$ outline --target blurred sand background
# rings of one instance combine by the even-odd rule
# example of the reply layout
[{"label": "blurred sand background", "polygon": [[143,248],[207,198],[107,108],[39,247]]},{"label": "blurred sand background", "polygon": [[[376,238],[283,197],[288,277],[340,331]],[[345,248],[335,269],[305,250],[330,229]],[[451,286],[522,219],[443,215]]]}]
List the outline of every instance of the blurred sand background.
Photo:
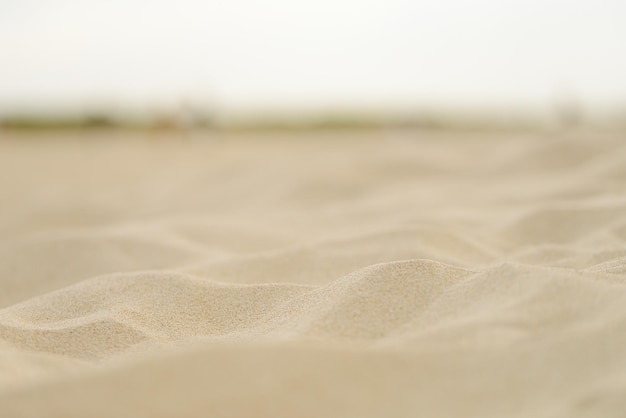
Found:
[{"label": "blurred sand background", "polygon": [[47,133],[41,137],[7,134],[0,141],[0,415],[4,417],[235,417],[240,416],[431,417],[620,417],[626,409],[626,146],[623,134],[578,132],[526,133],[426,132],[393,130],[352,132],[206,133],[187,138],[104,132]]}]

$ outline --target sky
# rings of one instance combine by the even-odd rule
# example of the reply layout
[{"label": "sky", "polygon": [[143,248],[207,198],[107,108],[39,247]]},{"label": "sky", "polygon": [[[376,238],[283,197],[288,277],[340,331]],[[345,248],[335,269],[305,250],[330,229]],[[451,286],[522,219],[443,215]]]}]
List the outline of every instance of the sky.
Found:
[{"label": "sky", "polygon": [[182,101],[237,111],[275,109],[400,108],[418,105],[474,108],[517,107],[543,108],[565,98],[578,100],[588,107],[609,107],[626,105],[626,2],[622,0],[282,0],[0,0],[0,111],[18,108],[63,108],[116,105],[144,108],[173,106]]}]

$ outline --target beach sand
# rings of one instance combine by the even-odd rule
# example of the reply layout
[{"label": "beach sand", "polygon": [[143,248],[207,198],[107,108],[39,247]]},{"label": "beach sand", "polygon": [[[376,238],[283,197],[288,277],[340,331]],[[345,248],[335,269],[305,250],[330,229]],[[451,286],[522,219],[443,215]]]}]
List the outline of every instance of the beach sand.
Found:
[{"label": "beach sand", "polygon": [[626,413],[626,139],[623,135],[580,132],[524,133],[426,133],[403,131],[332,133],[197,134],[184,138],[132,133],[114,135],[105,131],[18,138],[5,134],[0,141],[0,417],[136,417],[623,417]]}]

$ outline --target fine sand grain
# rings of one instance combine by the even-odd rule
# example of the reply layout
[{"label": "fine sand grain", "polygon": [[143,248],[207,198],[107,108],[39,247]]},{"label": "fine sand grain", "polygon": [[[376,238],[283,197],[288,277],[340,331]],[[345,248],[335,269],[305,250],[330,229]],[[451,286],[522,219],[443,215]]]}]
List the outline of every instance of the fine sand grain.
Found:
[{"label": "fine sand grain", "polygon": [[388,132],[358,134],[202,135],[192,138],[149,139],[97,136],[0,139],[0,418],[138,417],[626,417],[626,137],[595,133],[549,134],[435,134]]}]

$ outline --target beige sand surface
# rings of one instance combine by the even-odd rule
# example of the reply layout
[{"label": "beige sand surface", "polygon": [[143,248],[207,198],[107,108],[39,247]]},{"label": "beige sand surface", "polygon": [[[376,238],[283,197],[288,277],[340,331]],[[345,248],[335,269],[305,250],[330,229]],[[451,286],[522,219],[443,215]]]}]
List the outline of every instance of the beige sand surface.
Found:
[{"label": "beige sand surface", "polygon": [[205,135],[186,139],[107,138],[108,134],[0,140],[0,418],[34,417],[626,417],[626,137],[606,134],[507,134],[382,132],[345,134]]}]

